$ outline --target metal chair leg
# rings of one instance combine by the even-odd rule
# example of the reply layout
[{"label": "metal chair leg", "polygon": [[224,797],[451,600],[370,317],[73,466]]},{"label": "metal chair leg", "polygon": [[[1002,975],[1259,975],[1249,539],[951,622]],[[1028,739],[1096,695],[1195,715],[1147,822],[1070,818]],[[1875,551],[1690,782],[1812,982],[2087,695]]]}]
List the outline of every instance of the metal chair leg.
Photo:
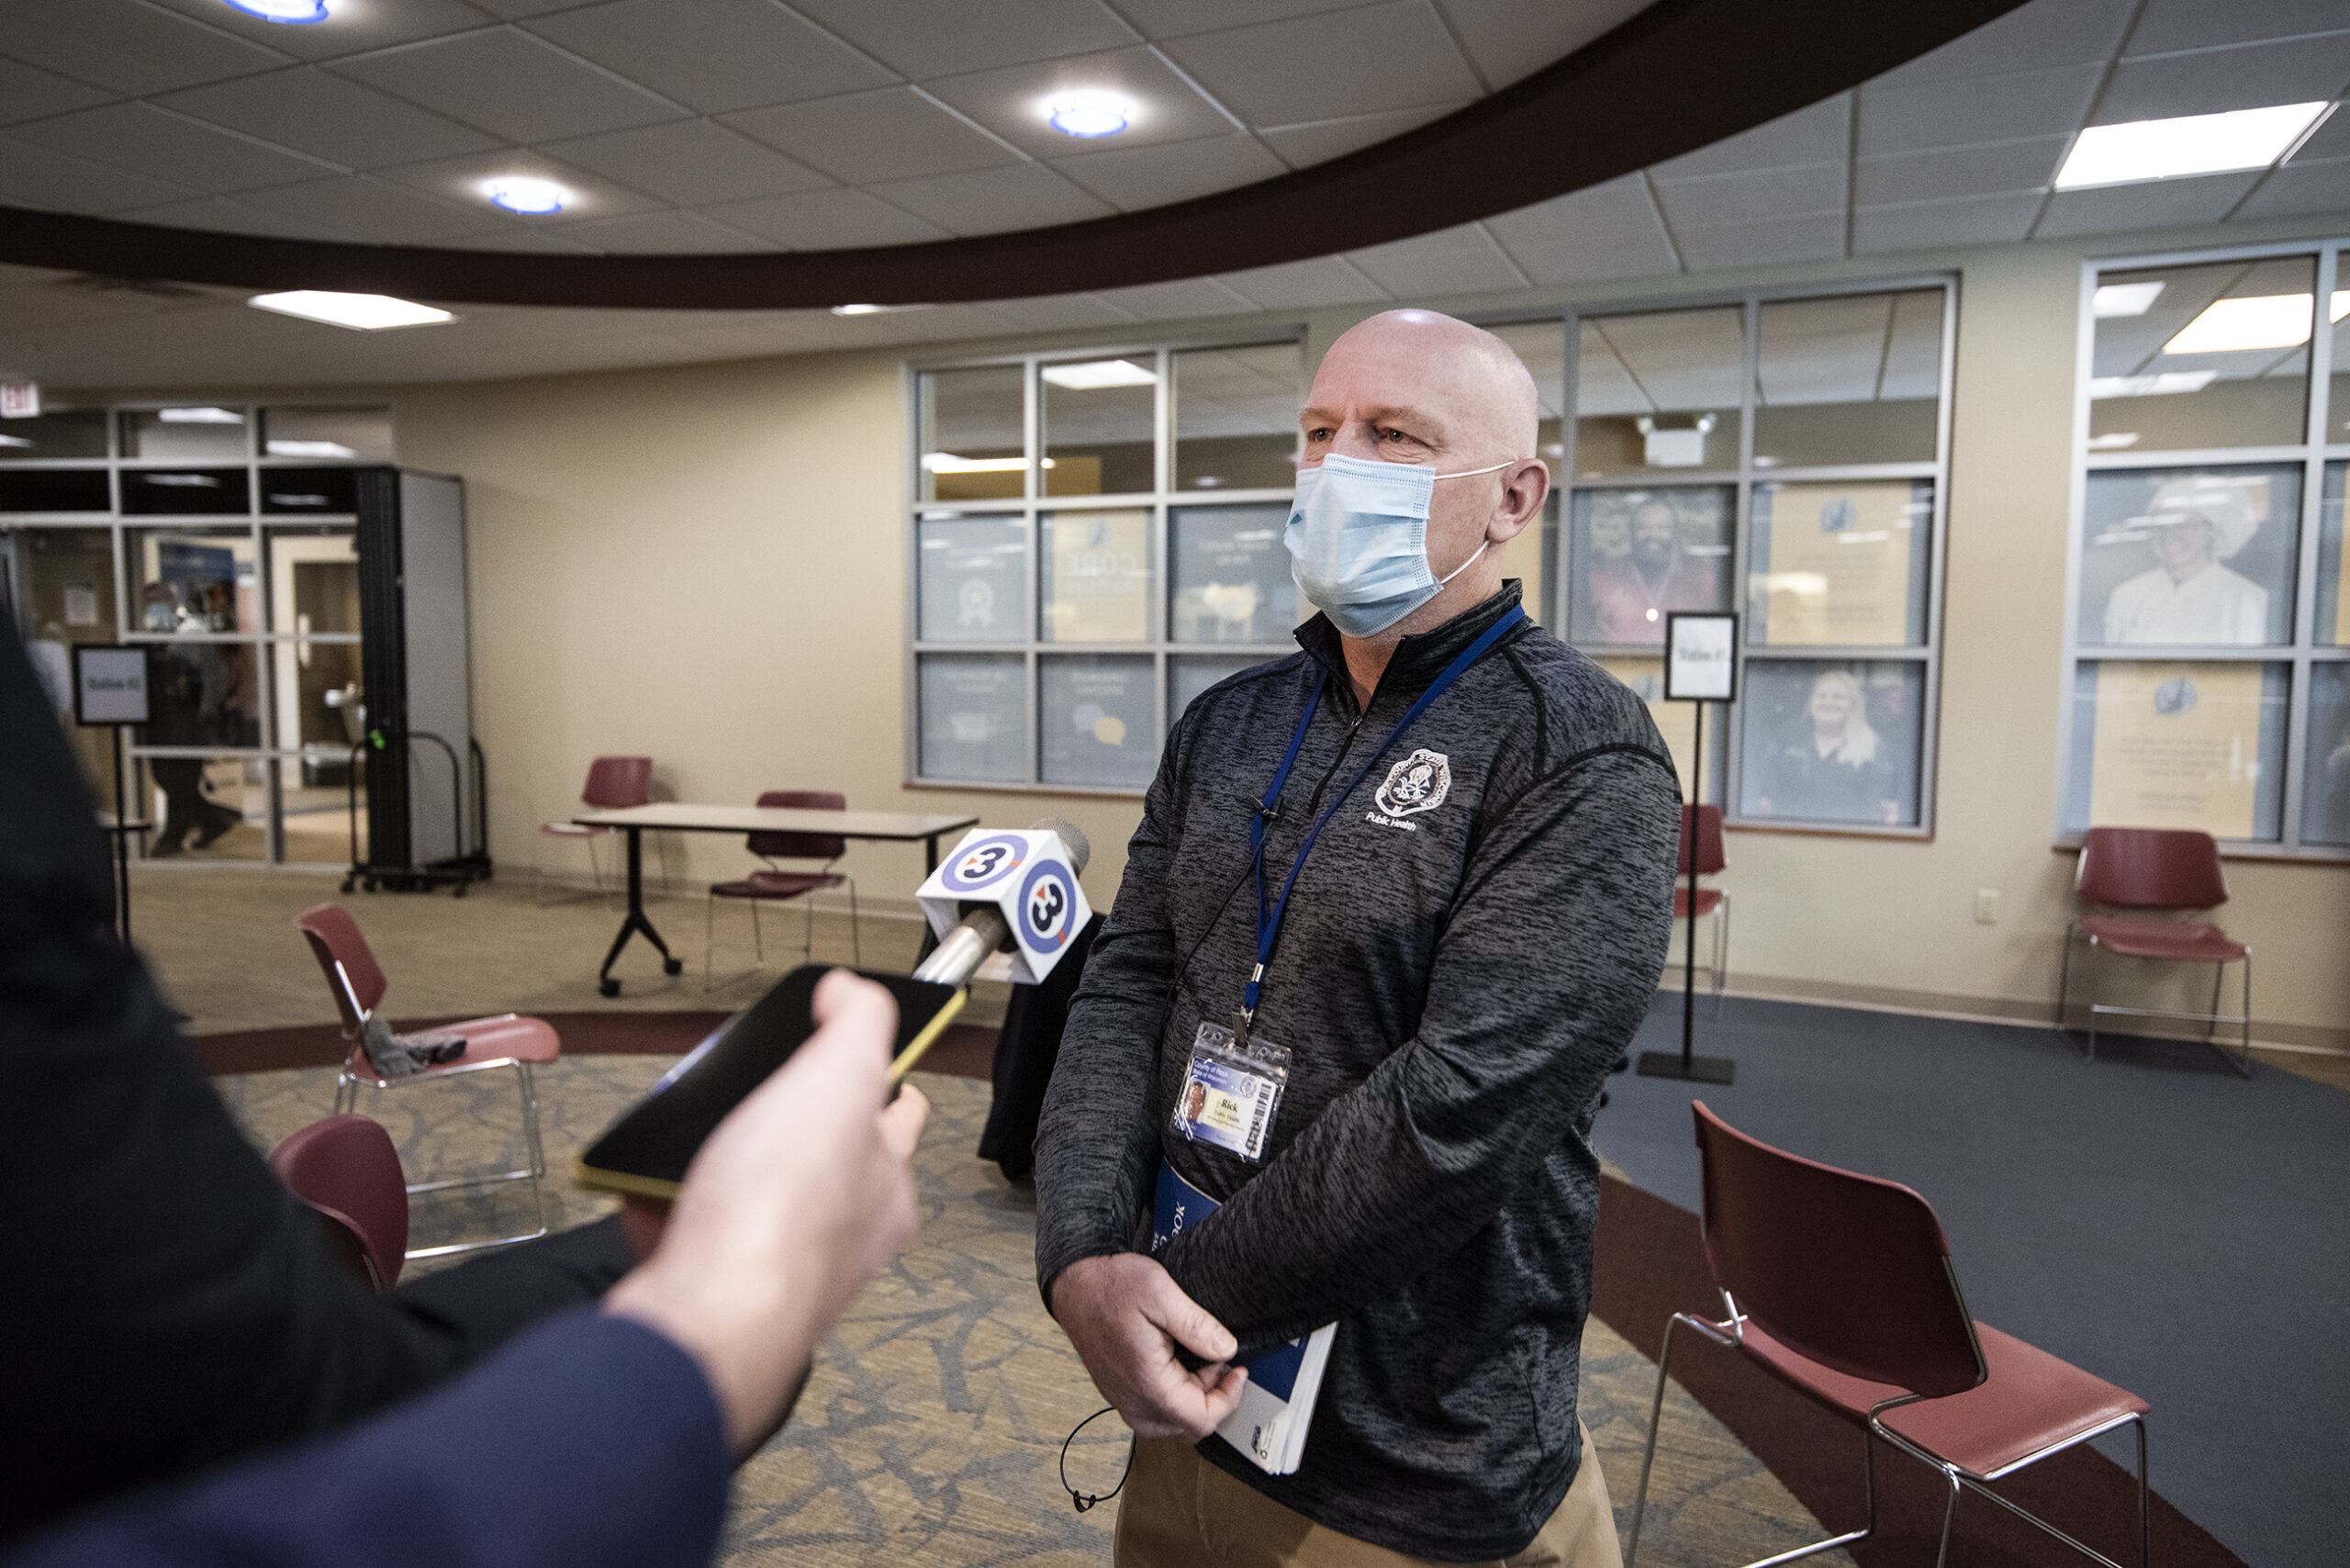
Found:
[{"label": "metal chair leg", "polygon": [[2063,943],[2060,965],[2060,988],[2055,1024],[2060,1032],[2068,1029],[2069,973],[2073,949],[2077,938],[2077,924],[2069,924]]},{"label": "metal chair leg", "polygon": [[2140,1568],[2150,1568],[2150,1506],[2147,1462],[2147,1439],[2143,1416],[2134,1418],[2138,1465],[2138,1520],[2141,1550],[2140,1556]]},{"label": "metal chair leg", "polygon": [[1652,1396],[1650,1425],[1632,1511],[1629,1535],[1623,1555],[1624,1568],[1632,1568],[1637,1557],[1644,1514],[1645,1501],[1661,1427],[1661,1414],[1666,1386],[1673,1333],[1682,1317],[1677,1313],[1668,1322],[1661,1346],[1656,1383]]},{"label": "metal chair leg", "polygon": [[[861,940],[856,886],[854,879],[845,879],[851,902],[853,965],[861,969]],[[2250,1005],[2247,999],[2247,1014]]]},{"label": "metal chair leg", "polygon": [[530,1180],[539,1235],[545,1235],[549,1228],[543,1189],[546,1166],[539,1126],[539,1104],[531,1064],[518,1059],[515,1064],[518,1073],[522,1109],[524,1138],[532,1173]]},{"label": "metal chair leg", "polygon": [[[2101,991],[2097,966],[2090,969],[2090,997],[2084,1061],[2092,1063],[2096,1060],[2097,1039],[2097,1019]],[[2091,936],[2089,942],[2092,957],[2098,946],[2096,938]]]},{"label": "metal chair leg", "polygon": [[2247,946],[2243,960],[2244,968],[2244,1005],[2241,1052],[2236,1065],[2239,1075],[2248,1079],[2252,1072],[2251,1046],[2252,1008],[2251,969],[2250,949]]},{"label": "metal chair leg", "polygon": [[812,963],[813,908],[813,892],[802,896],[803,913],[803,964]]},{"label": "metal chair leg", "polygon": [[1936,1568],[1945,1568],[1957,1506],[1962,1487],[1959,1476],[1954,1469],[1944,1466],[1943,1471],[1949,1489],[1949,1494],[1936,1562]]},{"label": "metal chair leg", "polygon": [[1726,983],[1727,945],[1729,902],[1729,894],[1725,892],[1721,896],[1715,913],[1714,994],[1712,1016],[1718,1021]]},{"label": "metal chair leg", "polygon": [[705,992],[714,990],[714,924],[715,894],[711,893],[706,900],[705,943]]}]

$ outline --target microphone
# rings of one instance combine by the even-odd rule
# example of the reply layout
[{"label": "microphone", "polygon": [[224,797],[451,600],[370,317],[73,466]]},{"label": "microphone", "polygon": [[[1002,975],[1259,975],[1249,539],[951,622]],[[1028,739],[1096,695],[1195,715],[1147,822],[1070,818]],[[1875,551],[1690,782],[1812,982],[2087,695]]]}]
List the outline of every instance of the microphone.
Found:
[{"label": "microphone", "polygon": [[[1013,948],[1013,935],[1001,910],[991,906],[970,910],[913,972],[912,978],[959,990],[990,953]],[[1030,831],[1054,833],[1066,849],[1072,873],[1080,876],[1090,860],[1090,843],[1082,831],[1066,820],[1047,815],[1032,823]]]}]

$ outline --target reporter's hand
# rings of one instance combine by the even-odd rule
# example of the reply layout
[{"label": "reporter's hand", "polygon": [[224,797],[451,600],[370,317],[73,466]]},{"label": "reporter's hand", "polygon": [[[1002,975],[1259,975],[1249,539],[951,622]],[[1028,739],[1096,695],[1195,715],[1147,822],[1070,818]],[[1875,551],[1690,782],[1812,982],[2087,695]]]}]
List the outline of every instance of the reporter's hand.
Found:
[{"label": "reporter's hand", "polygon": [[820,1339],[847,1305],[902,1247],[915,1227],[916,1211],[909,1162],[929,1109],[925,1098],[908,1086],[890,1103],[886,1077],[896,1021],[894,1003],[884,988],[835,970],[816,987],[811,1011],[820,1026],[782,1068],[723,1119],[697,1154],[648,1260],[608,1292],[604,1310],[638,1319],[675,1340],[700,1364],[724,1412],[729,1439],[743,1452],[773,1430],[804,1376]]},{"label": "reporter's hand", "polygon": [[[1225,1364],[1238,1348],[1234,1336],[1181,1289],[1159,1263],[1136,1252],[1082,1259],[1066,1268],[1052,1285],[1052,1310],[1101,1392],[1138,1436],[1204,1439],[1237,1406],[1247,1372]],[[1213,1363],[1195,1372],[1185,1368],[1173,1352],[1177,1342]]]}]

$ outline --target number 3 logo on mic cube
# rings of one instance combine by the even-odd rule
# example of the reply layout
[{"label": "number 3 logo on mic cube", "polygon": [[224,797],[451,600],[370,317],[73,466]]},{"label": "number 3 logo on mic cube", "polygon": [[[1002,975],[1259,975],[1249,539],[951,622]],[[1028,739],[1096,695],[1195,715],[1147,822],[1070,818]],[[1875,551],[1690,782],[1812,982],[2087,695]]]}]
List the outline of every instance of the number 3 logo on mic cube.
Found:
[{"label": "number 3 logo on mic cube", "polygon": [[1014,936],[1015,951],[1008,956],[1013,983],[1037,984],[1049,973],[1092,913],[1065,846],[1055,832],[1034,830],[976,830],[957,845],[917,892],[934,933],[943,939],[973,903],[999,907]]}]

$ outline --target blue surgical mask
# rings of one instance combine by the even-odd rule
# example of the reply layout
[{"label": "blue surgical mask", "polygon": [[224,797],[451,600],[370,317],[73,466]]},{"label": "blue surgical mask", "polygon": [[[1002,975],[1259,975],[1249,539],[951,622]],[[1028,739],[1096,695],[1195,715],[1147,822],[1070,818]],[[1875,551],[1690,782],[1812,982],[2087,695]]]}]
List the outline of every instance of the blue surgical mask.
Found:
[{"label": "blue surgical mask", "polygon": [[1301,591],[1345,634],[1359,638],[1375,635],[1411,614],[1483,554],[1485,543],[1445,578],[1436,577],[1426,550],[1434,482],[1507,469],[1511,461],[1454,474],[1436,474],[1425,466],[1333,454],[1299,473],[1284,540],[1292,558],[1292,576]]}]

